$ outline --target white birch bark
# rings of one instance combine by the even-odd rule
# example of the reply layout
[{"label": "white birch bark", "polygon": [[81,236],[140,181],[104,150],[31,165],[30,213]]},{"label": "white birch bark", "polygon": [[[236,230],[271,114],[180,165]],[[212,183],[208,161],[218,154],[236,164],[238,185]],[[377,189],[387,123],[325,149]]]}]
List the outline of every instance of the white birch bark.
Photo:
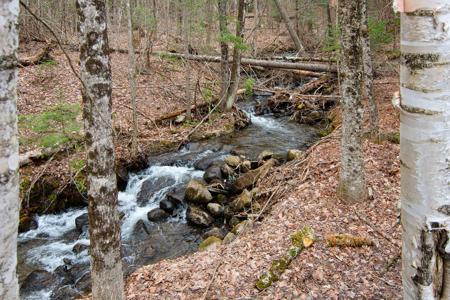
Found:
[{"label": "white birch bark", "polygon": [[363,151],[362,147],[363,115],[364,111],[361,99],[361,94],[360,90],[363,74],[362,51],[360,40],[361,8],[361,1],[347,0],[340,0],[338,8],[339,10],[339,21],[341,25],[341,34],[342,56],[340,67],[340,73],[342,80],[341,91],[342,89],[342,103],[341,101],[343,119],[342,126],[341,155],[341,161],[340,182],[338,192],[342,199],[349,202],[355,202],[367,200],[367,192],[365,181]]},{"label": "white birch bark", "polygon": [[88,189],[89,204],[88,208],[89,222],[91,265],[92,291],[93,299],[109,300],[114,299],[123,299],[123,279],[121,258],[120,225],[117,207],[118,205],[116,179],[114,168],[115,158],[114,154],[112,124],[111,73],[107,32],[105,0],[77,0],[77,6],[80,22],[80,59],[81,77],[87,90],[82,90],[83,102],[83,113],[86,136],[87,166],[89,188]]},{"label": "white birch bark", "polygon": [[400,82],[401,86],[401,99],[398,105],[401,112],[401,149],[400,153],[401,165],[401,198],[403,237],[402,268],[404,299],[450,299],[450,249],[449,236],[450,214],[450,2],[441,0],[404,2],[408,6],[400,8],[409,12],[401,14],[401,46],[402,56]]},{"label": "white birch bark", "polygon": [[19,11],[19,0],[0,0],[0,208],[0,299],[9,299],[14,300],[19,299],[19,288],[16,274],[17,254],[17,238],[19,215],[19,178],[18,174],[19,162],[16,101],[17,97],[16,89],[17,81],[17,72],[16,68],[17,62],[18,34],[17,28]]}]

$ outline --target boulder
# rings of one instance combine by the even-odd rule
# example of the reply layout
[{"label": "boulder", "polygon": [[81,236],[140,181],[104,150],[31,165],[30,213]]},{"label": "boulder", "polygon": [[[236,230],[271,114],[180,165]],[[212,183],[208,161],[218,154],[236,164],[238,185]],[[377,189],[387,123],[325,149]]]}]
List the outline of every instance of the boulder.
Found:
[{"label": "boulder", "polygon": [[246,189],[244,189],[240,195],[230,204],[230,207],[233,211],[238,212],[243,211],[245,208],[250,206],[252,202],[252,193],[250,192]]},{"label": "boulder", "polygon": [[211,194],[208,190],[207,187],[200,182],[196,180],[191,180],[188,184],[186,188],[185,195],[185,201],[200,204],[204,204],[209,203],[212,199],[213,198]]},{"label": "boulder", "polygon": [[20,217],[19,226],[18,230],[20,234],[21,233],[26,232],[30,230],[34,230],[38,228],[38,222],[32,217],[28,215],[24,215]]},{"label": "boulder", "polygon": [[230,155],[226,157],[225,160],[224,160],[227,165],[235,169],[236,168],[241,164],[241,160],[240,157],[234,155]]},{"label": "boulder", "polygon": [[215,164],[222,164],[223,162],[223,160],[218,157],[216,153],[215,155],[214,153],[206,157],[204,157],[196,161],[195,161],[193,165],[195,169],[205,171],[210,165]]},{"label": "boulder", "polygon": [[148,202],[153,196],[154,194],[162,189],[172,185],[175,184],[175,180],[171,177],[159,177],[157,178],[150,178],[143,182],[140,190],[138,194],[137,195],[137,203],[139,207],[145,206]]},{"label": "boulder", "polygon": [[233,227],[231,231],[233,234],[238,235],[242,233],[245,229],[246,228],[251,226],[251,221],[247,220],[246,220],[237,224]]},{"label": "boulder", "polygon": [[249,187],[253,186],[260,177],[265,175],[270,169],[270,168],[276,164],[276,160],[274,159],[270,159],[263,164],[263,165],[256,169],[255,169],[243,174],[238,178],[234,181],[230,188],[235,193],[240,193],[245,189]]},{"label": "boulder", "polygon": [[203,236],[204,239],[208,239],[206,238],[213,236],[222,239],[224,238],[226,233],[225,230],[221,229],[217,227],[213,227],[213,228],[207,231]]},{"label": "boulder", "polygon": [[213,217],[210,214],[199,207],[195,206],[189,206],[187,210],[186,217],[189,222],[196,225],[205,227],[209,227],[214,221]]},{"label": "boulder", "polygon": [[89,222],[88,219],[88,213],[85,213],[79,216],[75,219],[75,226],[77,230],[81,233],[87,228]]},{"label": "boulder", "polygon": [[80,297],[82,295],[74,289],[68,285],[64,285],[56,290],[57,291],[53,291],[50,297],[50,300],[59,300],[76,299]]},{"label": "boulder", "polygon": [[149,221],[154,222],[161,222],[167,219],[170,215],[164,210],[160,208],[155,208],[147,213],[147,217]]},{"label": "boulder", "polygon": [[74,287],[78,290],[85,292],[89,292],[91,289],[91,273],[88,271],[82,275],[75,283]]},{"label": "boulder", "polygon": [[198,246],[199,251],[203,251],[218,248],[216,247],[222,243],[222,241],[220,238],[213,236],[211,236],[209,237],[200,243],[199,248]]},{"label": "boulder", "polygon": [[43,270],[35,270],[28,275],[23,282],[20,288],[20,293],[23,295],[28,294],[32,292],[51,288],[55,284],[57,279],[55,275],[47,271]]},{"label": "boulder", "polygon": [[264,161],[270,159],[275,154],[271,151],[269,150],[265,150],[263,151],[259,154],[257,159],[259,160],[257,161]]},{"label": "boulder", "polygon": [[251,170],[252,169],[252,165],[251,161],[247,160],[245,160],[240,166],[240,171],[243,173],[245,173]]},{"label": "boulder", "polygon": [[235,233],[229,232],[223,239],[222,243],[226,245],[226,244],[230,244],[236,237]]},{"label": "boulder", "polygon": [[221,167],[221,171],[225,179],[229,179],[231,177],[236,175],[235,171],[228,165],[227,164],[223,164]]},{"label": "boulder", "polygon": [[300,150],[296,149],[290,149],[292,150],[288,150],[287,155],[287,161],[292,161],[298,159],[302,156],[304,152]]},{"label": "boulder", "polygon": [[208,203],[207,208],[207,209],[211,214],[212,216],[216,217],[220,217],[224,215],[224,207],[221,205],[217,203]]},{"label": "boulder", "polygon": [[224,179],[222,173],[221,169],[221,165],[215,163],[211,165],[205,170],[203,177],[203,178],[207,183],[220,182]]},{"label": "boulder", "polygon": [[135,239],[139,240],[144,239],[150,234],[150,230],[145,222],[141,219],[142,220],[137,221],[133,229],[133,235]]},{"label": "boulder", "polygon": [[87,249],[89,249],[89,245],[81,243],[78,243],[73,246],[72,251],[73,252],[76,254],[78,254],[86,250]]}]

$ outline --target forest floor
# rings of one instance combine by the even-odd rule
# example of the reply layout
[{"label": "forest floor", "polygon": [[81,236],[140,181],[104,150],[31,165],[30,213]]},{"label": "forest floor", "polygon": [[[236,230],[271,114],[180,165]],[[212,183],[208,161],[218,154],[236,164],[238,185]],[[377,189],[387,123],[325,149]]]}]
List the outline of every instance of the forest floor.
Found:
[{"label": "forest floor", "polygon": [[[336,194],[339,177],[341,132],[339,128],[311,149],[305,161],[292,163],[273,169],[270,176],[258,183],[262,191],[275,191],[276,195],[271,200],[273,205],[264,219],[245,232],[230,244],[219,246],[213,249],[143,267],[130,276],[127,282],[126,291],[127,299],[234,299],[238,298],[285,299],[400,299],[402,294],[401,273],[401,230],[399,222],[400,165],[398,144],[387,141],[379,143],[366,139],[364,145],[367,184],[371,189],[372,199],[364,203],[350,205],[342,202]],[[259,292],[255,287],[255,282],[271,265],[274,260],[280,258],[290,246],[290,235],[307,224],[314,230],[316,239],[312,247],[306,250],[295,259],[278,281],[265,291]],[[399,117],[391,104],[392,95],[398,88],[398,76],[384,76],[376,80],[375,91],[381,118],[381,133],[389,135],[398,133]],[[375,245],[352,248],[328,247],[324,237],[330,234],[348,234],[369,238]]]}]

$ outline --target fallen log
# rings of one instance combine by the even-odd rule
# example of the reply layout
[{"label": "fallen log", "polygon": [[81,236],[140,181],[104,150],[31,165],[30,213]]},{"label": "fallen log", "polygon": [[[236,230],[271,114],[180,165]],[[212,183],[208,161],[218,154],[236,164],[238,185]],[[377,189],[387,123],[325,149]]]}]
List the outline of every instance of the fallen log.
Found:
[{"label": "fallen log", "polygon": [[[247,58],[243,57],[241,60],[242,65],[258,66],[259,67],[281,69],[300,70],[320,72],[326,72],[337,73],[337,67],[333,65],[326,64],[295,62],[278,61],[274,60],[260,59]],[[178,58],[202,62],[221,63],[221,56],[200,55],[196,55],[176,53],[160,51],[151,53],[155,56],[174,58]],[[112,52],[124,53],[128,53],[128,51],[123,49],[111,49]],[[230,58],[228,62],[233,63],[232,58]],[[140,53],[137,50],[136,53]]]},{"label": "fallen log", "polygon": [[331,63],[335,63],[337,59],[325,57],[309,57],[285,56],[274,56],[272,57],[266,58],[264,59],[276,60],[280,60],[296,62],[301,62],[299,61],[308,62],[316,62]]},{"label": "fallen log", "polygon": [[46,60],[50,59],[50,55],[49,55],[52,49],[52,45],[46,45],[45,47],[39,50],[36,54],[29,56],[21,58],[19,58],[19,67],[24,67],[32,65],[36,65],[41,63]]}]

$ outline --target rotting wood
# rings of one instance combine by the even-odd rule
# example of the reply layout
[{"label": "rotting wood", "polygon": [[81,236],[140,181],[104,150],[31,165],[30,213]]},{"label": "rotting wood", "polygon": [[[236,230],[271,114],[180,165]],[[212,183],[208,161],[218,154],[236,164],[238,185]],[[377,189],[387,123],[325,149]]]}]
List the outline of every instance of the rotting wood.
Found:
[{"label": "rotting wood", "polygon": [[46,46],[41,49],[36,53],[33,55],[25,57],[19,58],[19,67],[25,67],[39,64],[45,61],[50,59],[50,53],[53,47],[49,44],[46,45]]},{"label": "rotting wood", "polygon": [[[337,73],[337,66],[323,63],[321,63],[288,62],[284,61],[261,59],[247,58],[243,57],[241,60],[242,65],[246,65],[257,66],[266,68],[287,69],[303,70],[307,71],[326,72]],[[200,55],[185,54],[168,52],[160,51],[162,52],[154,52],[151,54],[162,57],[185,59],[203,62],[220,63],[222,60],[220,56]],[[111,51],[122,53],[127,53],[127,50],[121,49],[112,49]],[[232,63],[232,58],[230,58],[229,62]]]}]

